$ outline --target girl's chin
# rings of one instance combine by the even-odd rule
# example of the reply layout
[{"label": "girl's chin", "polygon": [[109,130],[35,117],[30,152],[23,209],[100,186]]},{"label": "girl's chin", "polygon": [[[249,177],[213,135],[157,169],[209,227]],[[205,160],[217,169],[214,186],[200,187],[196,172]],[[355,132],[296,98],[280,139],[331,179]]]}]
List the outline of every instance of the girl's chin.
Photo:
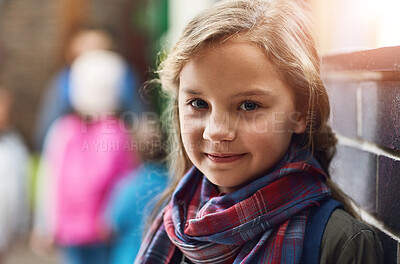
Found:
[{"label": "girl's chin", "polygon": [[239,184],[231,183],[221,180],[221,181],[216,180],[215,178],[211,178],[207,177],[207,179],[217,187],[220,193],[231,193],[237,190],[238,190],[246,184],[244,183]]},{"label": "girl's chin", "polygon": [[[239,175],[233,173],[238,173],[238,169],[234,171],[225,171],[222,173],[215,173],[209,172],[204,174],[210,182],[214,184],[218,189],[221,193],[231,193],[238,190],[263,176],[266,174],[248,175],[243,174]],[[232,181],[227,181],[227,179],[229,179]],[[237,179],[234,182],[233,179]]]}]

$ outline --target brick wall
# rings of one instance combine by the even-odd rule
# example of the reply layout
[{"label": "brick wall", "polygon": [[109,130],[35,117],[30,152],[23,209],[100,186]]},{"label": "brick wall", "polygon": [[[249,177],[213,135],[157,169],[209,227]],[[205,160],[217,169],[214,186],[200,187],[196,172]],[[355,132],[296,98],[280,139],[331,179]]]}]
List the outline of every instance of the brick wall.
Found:
[{"label": "brick wall", "polygon": [[36,118],[36,113],[40,100],[41,94],[48,79],[55,67],[55,58],[59,33],[57,29],[59,26],[55,11],[56,7],[56,1],[52,0],[43,0],[39,1],[31,0],[3,0],[0,11],[0,44],[1,48],[0,65],[0,83],[6,88],[11,89],[16,98],[16,105],[14,111],[14,117],[18,127],[29,142]]},{"label": "brick wall", "polygon": [[400,46],[323,57],[322,75],[330,96],[332,108],[331,123],[339,139],[338,152],[332,163],[332,178],[354,201],[358,207],[362,218],[367,222],[376,227],[384,247],[385,257],[385,263],[400,263],[400,100]]},{"label": "brick wall", "polygon": [[[32,147],[34,130],[36,124],[37,114],[41,101],[42,96],[47,84],[59,66],[65,32],[65,23],[63,19],[66,10],[61,10],[62,4],[73,0],[0,0],[0,85],[10,89],[16,97],[16,105],[14,111],[17,129],[22,133],[28,144]],[[147,62],[144,58],[145,41],[129,28],[130,14],[135,7],[134,3],[144,1],[132,0],[98,0],[94,1],[84,0],[74,0],[82,3],[89,2],[85,16],[84,21],[91,24],[105,25],[115,31],[117,46],[121,46],[122,51],[134,65],[138,64],[139,74],[148,70]]]}]

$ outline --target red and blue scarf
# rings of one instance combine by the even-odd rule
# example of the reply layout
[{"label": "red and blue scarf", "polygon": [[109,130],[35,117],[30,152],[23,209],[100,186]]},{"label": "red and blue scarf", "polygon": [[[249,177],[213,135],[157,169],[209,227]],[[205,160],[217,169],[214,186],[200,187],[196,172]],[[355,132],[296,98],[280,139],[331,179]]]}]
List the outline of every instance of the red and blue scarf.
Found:
[{"label": "red and blue scarf", "polygon": [[193,167],[182,179],[178,185],[169,204],[161,213],[152,226],[144,241],[137,257],[135,263],[157,264],[170,263],[175,251],[179,250],[193,263],[208,263],[212,264],[225,263],[301,263],[302,254],[305,231],[309,210],[313,206],[318,205],[321,200],[330,195],[330,191],[325,184],[325,174],[315,159],[305,150],[292,145],[281,162],[269,173],[232,193],[220,195],[217,189],[197,168]]}]

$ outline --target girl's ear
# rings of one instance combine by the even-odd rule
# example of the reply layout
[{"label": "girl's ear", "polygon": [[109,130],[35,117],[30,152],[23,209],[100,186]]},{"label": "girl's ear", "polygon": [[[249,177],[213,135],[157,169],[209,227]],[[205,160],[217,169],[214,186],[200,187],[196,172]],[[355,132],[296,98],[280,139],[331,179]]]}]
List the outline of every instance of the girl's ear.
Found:
[{"label": "girl's ear", "polygon": [[301,134],[305,132],[306,128],[306,117],[303,113],[297,112],[294,119],[293,120],[293,132],[297,134]]}]

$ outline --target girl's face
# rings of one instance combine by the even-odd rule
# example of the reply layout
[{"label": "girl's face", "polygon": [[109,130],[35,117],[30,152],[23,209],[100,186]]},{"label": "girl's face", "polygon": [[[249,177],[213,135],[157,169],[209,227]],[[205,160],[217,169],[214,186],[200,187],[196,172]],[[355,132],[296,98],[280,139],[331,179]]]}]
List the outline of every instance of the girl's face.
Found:
[{"label": "girl's face", "polygon": [[184,66],[180,74],[179,95],[178,99],[181,136],[187,155],[195,166],[213,183],[218,186],[220,191],[227,193],[237,190],[245,184],[267,173],[284,155],[289,145],[293,133],[303,133],[306,127],[304,118],[296,112],[295,97],[293,92],[267,58],[261,49],[253,44],[242,42],[233,38],[220,45],[204,48]]}]

